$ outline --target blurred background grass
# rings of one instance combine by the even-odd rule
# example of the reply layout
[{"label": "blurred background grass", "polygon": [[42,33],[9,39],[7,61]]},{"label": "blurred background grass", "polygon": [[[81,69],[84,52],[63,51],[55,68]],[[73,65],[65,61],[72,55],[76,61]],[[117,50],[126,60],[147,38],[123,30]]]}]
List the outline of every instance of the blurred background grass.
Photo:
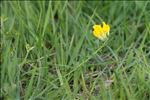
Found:
[{"label": "blurred background grass", "polygon": [[[1,68],[0,66],[1,74],[1,99],[6,100],[17,100],[21,99],[28,100],[119,100],[150,100],[150,1],[77,1],[12,1],[1,1],[1,14],[0,18],[1,22],[1,31],[0,54],[1,58],[0,60]],[[92,26],[95,24],[100,24],[103,20],[111,26],[109,39],[104,42],[99,40],[92,35]]]}]

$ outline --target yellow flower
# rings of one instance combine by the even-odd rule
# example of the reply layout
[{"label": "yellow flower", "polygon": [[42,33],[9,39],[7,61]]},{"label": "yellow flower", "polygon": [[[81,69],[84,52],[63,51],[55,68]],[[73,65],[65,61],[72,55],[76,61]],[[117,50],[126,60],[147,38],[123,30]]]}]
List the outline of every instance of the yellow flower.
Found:
[{"label": "yellow flower", "polygon": [[110,26],[108,25],[104,22],[102,22],[102,25],[94,25],[93,28],[93,35],[98,38],[102,40],[105,40],[107,37],[108,34],[109,36]]}]

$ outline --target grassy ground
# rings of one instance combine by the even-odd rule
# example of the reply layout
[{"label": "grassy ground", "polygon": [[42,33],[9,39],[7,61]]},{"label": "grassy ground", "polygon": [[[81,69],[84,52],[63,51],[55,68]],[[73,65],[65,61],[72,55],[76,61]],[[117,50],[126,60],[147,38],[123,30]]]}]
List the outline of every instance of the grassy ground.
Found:
[{"label": "grassy ground", "polygon": [[[67,1],[45,2],[38,1],[34,2],[26,1],[27,2],[9,1],[1,1],[1,13],[0,17],[1,21],[0,54],[1,58],[0,60],[1,68],[0,66],[1,74],[1,99],[6,100],[20,100],[18,99],[27,100],[150,100],[150,1],[133,1],[129,2],[125,1],[121,2],[114,1],[78,1]],[[92,26],[95,24],[100,24],[103,20],[111,26],[110,34],[107,41],[103,41],[99,40],[92,35]]]}]

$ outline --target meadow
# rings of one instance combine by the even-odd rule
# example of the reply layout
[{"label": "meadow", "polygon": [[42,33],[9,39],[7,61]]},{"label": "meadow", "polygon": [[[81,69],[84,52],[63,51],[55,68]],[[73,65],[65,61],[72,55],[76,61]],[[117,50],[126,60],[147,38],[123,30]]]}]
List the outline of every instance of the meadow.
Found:
[{"label": "meadow", "polygon": [[[1,22],[0,49],[0,80],[1,78],[0,97],[1,100],[150,100],[150,1],[103,1],[105,0],[97,1],[55,1],[39,1],[41,0],[33,1],[5,1],[0,1],[1,14],[0,17]],[[106,40],[103,41],[95,37],[92,32],[93,25],[103,23],[101,22],[106,22],[110,27],[109,35]]]}]

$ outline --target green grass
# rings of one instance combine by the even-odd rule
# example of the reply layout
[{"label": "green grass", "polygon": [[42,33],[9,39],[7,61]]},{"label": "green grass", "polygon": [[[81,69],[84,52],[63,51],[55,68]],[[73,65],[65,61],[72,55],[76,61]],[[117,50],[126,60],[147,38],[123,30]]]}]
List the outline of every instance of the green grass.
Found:
[{"label": "green grass", "polygon": [[[120,2],[116,1],[58,1],[55,2],[51,1],[13,1],[15,2],[7,1],[1,1],[1,13],[0,17],[1,21],[0,53],[1,59],[0,58],[1,82],[1,94],[0,98],[4,100],[79,100],[150,100],[150,2],[148,1],[124,1]],[[110,34],[107,41],[103,41],[99,40],[92,35],[92,26],[95,24],[100,24],[103,20],[111,26]]]}]

